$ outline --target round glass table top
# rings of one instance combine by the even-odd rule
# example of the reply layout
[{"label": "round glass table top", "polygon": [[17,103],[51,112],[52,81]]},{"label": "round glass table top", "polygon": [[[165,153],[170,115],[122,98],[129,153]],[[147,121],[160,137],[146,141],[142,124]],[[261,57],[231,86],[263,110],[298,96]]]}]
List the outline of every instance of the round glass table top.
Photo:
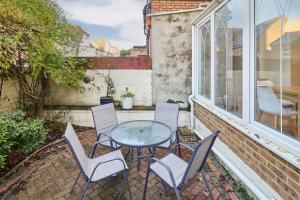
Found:
[{"label": "round glass table top", "polygon": [[171,129],[166,125],[160,122],[154,121],[140,120],[136,120],[138,121],[131,121],[123,123],[119,125],[113,129],[111,135],[111,139],[118,144],[133,147],[149,147],[158,145],[163,143],[167,141],[171,138]]}]

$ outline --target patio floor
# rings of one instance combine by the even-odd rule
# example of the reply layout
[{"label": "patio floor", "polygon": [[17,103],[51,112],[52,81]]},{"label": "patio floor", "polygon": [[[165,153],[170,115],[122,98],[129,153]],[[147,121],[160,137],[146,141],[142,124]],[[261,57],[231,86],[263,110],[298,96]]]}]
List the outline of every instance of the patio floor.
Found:
[{"label": "patio floor", "polygon": [[[12,199],[20,199],[24,200],[29,199],[78,199],[81,191],[81,188],[77,185],[73,193],[70,193],[71,188],[79,171],[73,158],[70,154],[67,148],[62,148],[38,162],[42,162],[32,174],[24,182],[19,190],[12,193],[5,198]],[[236,193],[232,191],[231,187],[226,181],[222,179],[219,171],[212,161],[213,157],[211,155],[208,161],[208,165],[205,167],[206,175],[210,182],[214,198],[219,200],[222,199],[238,199]],[[97,183],[92,183],[87,192],[86,199],[116,199],[122,178],[118,176],[115,178],[111,177]],[[133,199],[142,199],[143,191],[148,159],[146,158],[141,160],[141,167],[140,171],[137,171],[137,161],[135,160],[129,174],[129,183],[132,193]],[[208,194],[201,176],[197,176],[186,185],[182,192],[182,199],[193,200],[208,199]],[[153,173],[149,179],[147,194],[147,199],[152,200],[164,199],[169,200],[176,198],[172,190],[167,195],[159,179]],[[82,143],[87,151],[89,152],[91,144],[93,144],[95,140],[95,135],[94,131],[87,131],[80,135]],[[109,149],[102,147],[98,147],[96,156],[109,151]],[[188,160],[190,152],[183,149],[183,159]],[[167,153],[165,150],[157,150],[157,157],[161,157]],[[123,190],[125,191],[123,199],[129,199],[128,190]],[[78,185],[83,186],[83,180],[81,177]],[[122,151],[125,156],[128,150],[125,148]]]}]

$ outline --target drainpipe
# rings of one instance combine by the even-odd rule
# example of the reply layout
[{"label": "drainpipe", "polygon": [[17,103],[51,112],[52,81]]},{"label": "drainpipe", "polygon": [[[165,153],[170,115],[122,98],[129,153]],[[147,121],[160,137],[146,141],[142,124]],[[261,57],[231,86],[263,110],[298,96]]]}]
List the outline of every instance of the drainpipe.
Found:
[{"label": "drainpipe", "polygon": [[190,95],[188,98],[188,101],[190,105],[190,128],[193,133],[194,131],[194,127],[195,129],[194,124],[194,103],[193,101],[194,95]]}]

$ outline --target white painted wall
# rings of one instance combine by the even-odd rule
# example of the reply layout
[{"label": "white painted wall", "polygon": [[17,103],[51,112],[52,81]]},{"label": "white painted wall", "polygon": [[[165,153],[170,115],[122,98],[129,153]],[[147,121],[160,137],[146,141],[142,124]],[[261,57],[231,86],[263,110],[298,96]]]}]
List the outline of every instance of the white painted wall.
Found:
[{"label": "white painted wall", "polygon": [[[51,89],[51,94],[46,103],[46,105],[65,105],[69,106],[71,105],[86,106],[99,105],[99,100],[101,96],[106,96],[106,88],[102,74],[108,74],[108,70],[87,70],[86,75],[94,79],[91,83],[87,84],[82,82],[82,86],[85,88],[80,91],[76,91],[72,89],[52,84]],[[135,94],[134,101],[134,105],[151,106],[152,104],[152,70],[111,70],[111,76],[115,85],[116,93],[113,98],[120,101],[122,92],[127,88]]]},{"label": "white painted wall", "polygon": [[[68,114],[64,117],[67,117],[60,122],[66,123],[68,120],[72,122],[72,124],[81,126],[90,127],[94,127],[93,119],[92,114],[90,110],[71,110],[73,111],[68,111]],[[136,110],[121,110],[117,112],[118,123],[122,123],[127,121],[136,120],[153,120],[154,118],[154,111]],[[181,111],[179,112],[179,116],[178,123],[179,127],[183,127],[185,126],[189,127],[190,117],[190,113],[186,111]],[[44,114],[45,116],[49,116],[53,115],[58,112],[60,111],[56,110],[50,110],[46,111],[45,109]]]}]

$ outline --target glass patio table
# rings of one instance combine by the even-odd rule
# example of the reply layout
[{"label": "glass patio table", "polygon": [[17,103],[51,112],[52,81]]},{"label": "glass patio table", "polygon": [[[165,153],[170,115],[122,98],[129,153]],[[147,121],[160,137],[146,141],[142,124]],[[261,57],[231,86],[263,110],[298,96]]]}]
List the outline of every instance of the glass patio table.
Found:
[{"label": "glass patio table", "polygon": [[[166,125],[162,123],[157,121],[145,120],[137,120],[135,121],[131,121],[120,124],[113,129],[111,133],[111,139],[116,143],[123,146],[129,147],[131,155],[131,161],[134,157],[134,153],[133,149],[137,149],[138,166],[137,167],[139,171],[140,158],[148,156],[153,156],[154,150],[156,146],[164,143],[171,139],[172,133],[170,128]],[[149,148],[150,154],[142,155],[141,148]]]}]

